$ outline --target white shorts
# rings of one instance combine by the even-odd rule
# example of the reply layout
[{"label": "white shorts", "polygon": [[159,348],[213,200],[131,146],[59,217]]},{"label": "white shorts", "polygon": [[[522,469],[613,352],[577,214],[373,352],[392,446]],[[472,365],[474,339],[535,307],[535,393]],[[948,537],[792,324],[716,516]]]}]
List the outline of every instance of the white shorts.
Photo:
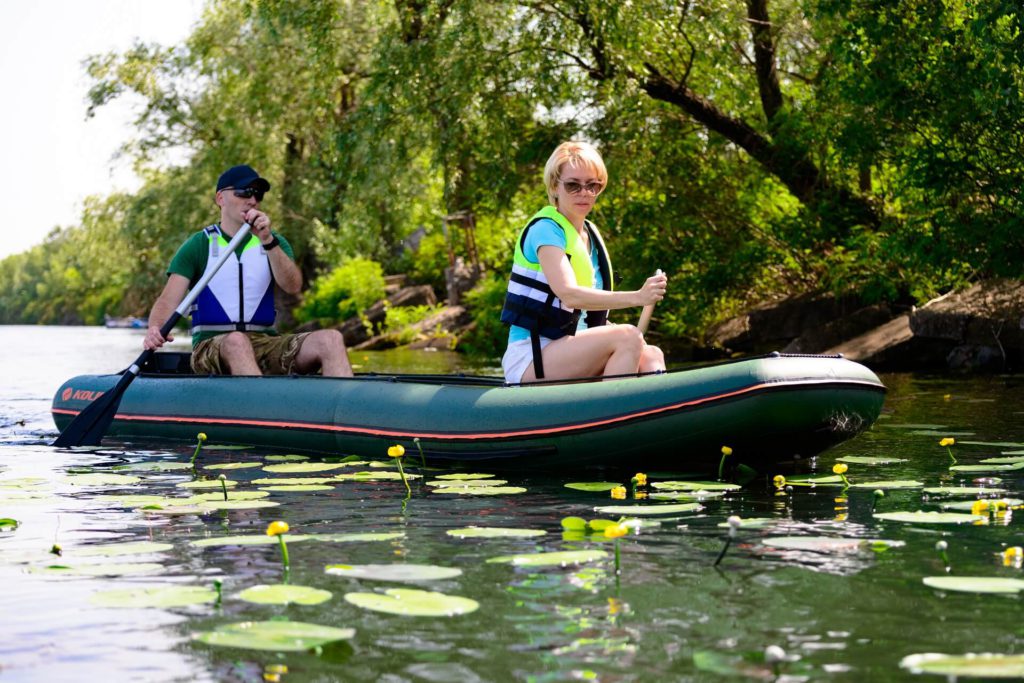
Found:
[{"label": "white shorts", "polygon": [[[502,359],[502,367],[506,383],[518,384],[527,368],[534,362],[533,357],[531,340],[527,339],[510,343],[507,348]],[[542,336],[540,340],[542,350],[553,340]]]}]

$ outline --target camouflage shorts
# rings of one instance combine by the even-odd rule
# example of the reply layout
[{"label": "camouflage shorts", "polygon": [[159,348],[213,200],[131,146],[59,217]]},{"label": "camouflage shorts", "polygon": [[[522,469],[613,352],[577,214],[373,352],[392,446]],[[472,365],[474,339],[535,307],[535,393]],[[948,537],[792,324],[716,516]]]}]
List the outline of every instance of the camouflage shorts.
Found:
[{"label": "camouflage shorts", "polygon": [[[311,333],[276,335],[261,333],[247,333],[254,350],[257,363],[264,374],[279,375],[286,375],[298,372],[295,368],[296,358],[305,338]],[[221,334],[202,341],[192,350],[191,365],[194,374],[229,374],[226,365],[222,363],[220,347],[227,334]]]}]

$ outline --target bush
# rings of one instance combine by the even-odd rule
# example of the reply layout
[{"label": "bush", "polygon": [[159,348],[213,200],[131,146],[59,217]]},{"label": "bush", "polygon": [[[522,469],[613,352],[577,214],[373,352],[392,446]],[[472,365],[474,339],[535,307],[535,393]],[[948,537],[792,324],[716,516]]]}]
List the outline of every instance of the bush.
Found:
[{"label": "bush", "polygon": [[500,358],[504,352],[508,337],[508,327],[499,320],[507,289],[508,278],[504,275],[492,274],[482,278],[478,284],[464,297],[473,322],[469,330],[459,342],[459,348],[473,356],[491,358]]},{"label": "bush", "polygon": [[387,306],[386,311],[386,320],[384,328],[385,334],[395,341],[397,345],[405,345],[417,340],[420,331],[413,327],[443,309],[443,305],[438,305],[394,306]]},{"label": "bush", "polygon": [[385,282],[381,264],[367,259],[357,258],[348,261],[328,274],[317,278],[304,298],[304,302],[295,312],[296,319],[302,322],[313,320],[319,320],[329,324],[337,323],[359,314],[385,296]]}]

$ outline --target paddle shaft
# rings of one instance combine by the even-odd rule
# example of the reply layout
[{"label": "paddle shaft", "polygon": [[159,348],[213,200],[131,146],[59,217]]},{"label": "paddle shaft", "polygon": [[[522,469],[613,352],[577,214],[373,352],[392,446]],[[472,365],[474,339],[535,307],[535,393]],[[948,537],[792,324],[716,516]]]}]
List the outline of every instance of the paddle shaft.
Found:
[{"label": "paddle shaft", "polygon": [[[646,333],[648,327],[650,322],[655,305],[654,302],[643,307],[637,327],[641,333]],[[662,269],[657,269],[655,275],[659,275],[663,274]]]},{"label": "paddle shaft", "polygon": [[[53,445],[62,448],[85,445],[98,445],[113,419],[123,393],[140,372],[142,367],[155,353],[155,349],[146,349],[122,374],[115,386],[82,410],[57,438]],[[189,309],[197,297],[206,287],[214,276],[234,253],[236,248],[249,234],[251,227],[248,223],[244,223],[235,234],[223,252],[189,292],[161,328],[161,336],[166,339],[176,324]]]}]

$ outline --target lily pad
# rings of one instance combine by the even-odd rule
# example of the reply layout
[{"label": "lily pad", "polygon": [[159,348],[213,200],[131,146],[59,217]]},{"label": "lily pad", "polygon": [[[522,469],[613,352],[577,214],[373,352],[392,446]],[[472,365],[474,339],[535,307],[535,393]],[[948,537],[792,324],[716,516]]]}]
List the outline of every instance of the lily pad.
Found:
[{"label": "lily pad", "polygon": [[46,485],[48,481],[47,479],[38,477],[24,477],[20,478],[4,479],[0,480],[0,489],[30,489]]},{"label": "lily pad", "polygon": [[736,491],[742,488],[740,485],[721,482],[693,481],[659,481],[651,483],[651,487],[660,490],[683,491]]},{"label": "lily pad", "polygon": [[158,461],[154,462],[144,462],[113,466],[109,469],[115,471],[155,472],[172,471],[189,470],[193,468],[192,464],[188,462],[168,461]]},{"label": "lily pad", "polygon": [[272,585],[255,585],[236,594],[237,598],[250,603],[284,605],[289,604],[312,605],[320,604],[331,599],[333,595],[330,591],[305,586],[285,584],[276,584]]},{"label": "lily pad", "polygon": [[278,478],[266,478],[254,479],[250,483],[256,486],[284,486],[325,485],[333,483],[337,481],[332,477],[282,477]]},{"label": "lily pad", "polygon": [[984,499],[952,502],[940,504],[940,508],[944,510],[971,511],[978,502],[994,505],[1000,503],[1008,507],[1024,505],[1024,499],[1012,498],[988,498]]},{"label": "lily pad", "polygon": [[903,458],[893,457],[854,456],[846,456],[837,458],[837,462],[865,465],[881,465],[894,463],[907,462],[908,460]]},{"label": "lily pad", "polygon": [[648,493],[647,498],[651,500],[697,501],[703,501],[723,497],[728,493],[724,491],[709,491],[701,490],[699,491],[657,491]]},{"label": "lily pad", "polygon": [[311,492],[318,491],[333,490],[334,486],[326,485],[307,484],[305,485],[279,485],[262,487],[262,490],[269,492],[276,492],[280,493],[293,492]]},{"label": "lily pad", "polygon": [[495,477],[495,474],[477,473],[450,473],[448,474],[438,475],[437,478],[447,480],[468,480],[483,479]]},{"label": "lily pad", "polygon": [[947,575],[924,577],[922,580],[924,584],[930,587],[942,590],[977,593],[1017,593],[1024,590],[1024,580],[1010,578],[971,576],[952,576]]},{"label": "lily pad", "polygon": [[349,593],[344,596],[346,601],[357,606],[375,611],[406,616],[454,616],[471,613],[478,609],[479,603],[472,599],[440,593],[411,589],[396,588],[387,590],[384,594],[376,593]]},{"label": "lily pad", "polygon": [[345,468],[347,465],[343,463],[311,462],[296,462],[292,463],[287,463],[267,465],[263,467],[263,471],[270,473],[286,473],[290,474],[301,473],[324,472]]},{"label": "lily pad", "polygon": [[947,486],[949,487],[925,487],[922,492],[933,495],[956,496],[977,496],[989,494],[996,495],[1006,493],[1006,489],[1001,488],[987,487]]},{"label": "lily pad", "polygon": [[209,510],[243,510],[258,509],[276,507],[281,504],[277,502],[264,500],[212,500],[201,503],[200,506]]},{"label": "lily pad", "polygon": [[64,482],[72,485],[91,486],[124,486],[136,484],[142,481],[140,478],[130,475],[125,475],[102,473],[71,475],[64,478]]},{"label": "lily pad", "polygon": [[627,505],[616,505],[595,507],[595,510],[603,514],[616,515],[654,515],[671,514],[696,511],[703,509],[703,506],[697,503],[682,503],[680,504]]},{"label": "lily pad", "polygon": [[511,495],[524,493],[528,490],[522,487],[506,486],[470,486],[466,487],[456,486],[447,486],[433,489],[432,493],[441,494],[478,495]]},{"label": "lily pad", "polygon": [[959,443],[966,445],[972,445],[996,447],[1019,448],[1024,447],[1024,443],[1011,441],[975,441],[971,440],[969,441],[960,441]]},{"label": "lily pad", "polygon": [[[751,517],[749,518],[741,518],[740,529],[746,529],[744,528],[755,529],[766,528],[780,521],[780,519],[776,518]],[[727,528],[731,525],[726,521],[718,524],[717,526],[721,528]]]},{"label": "lily pad", "polygon": [[[230,501],[246,501],[264,499],[269,497],[269,493],[262,491],[229,491],[227,498]],[[197,494],[180,500],[186,504],[224,501],[224,496],[222,491]]]},{"label": "lily pad", "polygon": [[1024,462],[1024,454],[1012,455],[1000,457],[993,457],[980,460],[979,462],[983,464],[1012,464]]},{"label": "lily pad", "polygon": [[964,465],[954,465],[949,467],[950,471],[961,472],[996,472],[1015,471],[1024,469],[1024,461],[1019,461],[1012,464],[986,464]]},{"label": "lily pad", "polygon": [[398,582],[432,581],[453,578],[462,574],[462,570],[455,568],[432,565],[414,564],[378,564],[358,565],[334,564],[325,566],[325,573],[333,575],[359,579]]},{"label": "lily pad", "polygon": [[0,532],[6,532],[15,530],[19,526],[19,522],[12,518],[0,518]]},{"label": "lily pad", "polygon": [[131,542],[95,545],[69,549],[67,551],[69,555],[80,556],[116,556],[136,554],[144,554],[164,552],[173,549],[173,544],[144,541]]},{"label": "lily pad", "polygon": [[470,527],[447,530],[445,534],[459,538],[482,538],[533,537],[546,535],[547,531],[536,529],[497,527]]},{"label": "lily pad", "polygon": [[923,487],[925,483],[914,480],[880,480],[878,481],[871,481],[851,483],[851,488],[884,489],[910,489]]},{"label": "lily pad", "polygon": [[[332,478],[337,481],[374,481],[401,480],[402,476],[399,472],[383,471],[372,472],[370,471],[361,471],[336,475]],[[409,480],[418,479],[422,476],[406,472],[404,477]]]},{"label": "lily pad", "polygon": [[448,487],[499,487],[509,483],[505,480],[495,479],[477,479],[447,480],[436,479],[425,482],[425,485],[443,488]]},{"label": "lily pad", "polygon": [[915,673],[928,673],[941,675],[951,678],[963,676],[985,678],[1017,678],[1024,677],[1024,655],[1018,654],[970,653],[959,655],[952,655],[937,653],[922,653],[907,656],[901,660],[900,667]]},{"label": "lily pad", "polygon": [[607,551],[595,550],[562,551],[518,554],[501,556],[488,559],[487,563],[506,563],[518,566],[561,566],[576,565],[601,560],[608,556]]},{"label": "lily pad", "polygon": [[249,462],[242,462],[224,463],[204,465],[204,469],[211,470],[230,470],[247,469],[260,467],[264,464],[260,461],[251,461]]},{"label": "lily pad", "polygon": [[195,586],[163,585],[101,591],[92,594],[89,601],[97,606],[116,608],[165,608],[180,607],[215,602],[218,594],[212,589]]},{"label": "lily pad", "polygon": [[905,542],[883,539],[842,538],[819,536],[787,536],[783,537],[773,537],[762,539],[762,545],[773,548],[819,552],[854,552],[867,549],[877,550],[903,546]]},{"label": "lily pad", "polygon": [[59,564],[29,567],[26,571],[35,574],[77,576],[120,576],[156,573],[166,570],[163,565],[155,563],[111,563],[109,564],[77,564],[71,565]]},{"label": "lily pad", "polygon": [[306,461],[310,459],[308,456],[293,454],[285,454],[281,455],[269,455],[265,457],[265,460],[273,462],[293,462]]},{"label": "lily pad", "polygon": [[823,475],[819,476],[809,475],[800,475],[786,478],[786,484],[794,486],[807,486],[811,487],[820,486],[840,486],[844,485],[843,478],[838,475]]},{"label": "lily pad", "polygon": [[[325,542],[349,542],[393,540],[404,537],[404,532],[382,532],[378,533],[368,532],[366,533],[332,534],[289,534],[285,536],[287,543],[294,543],[309,540]],[[194,540],[189,544],[195,547],[240,546],[267,545],[278,545],[278,538],[262,534],[246,534]]]},{"label": "lily pad", "polygon": [[192,490],[197,489],[211,489],[215,488],[220,489],[224,487],[231,488],[237,486],[237,481],[227,479],[222,482],[220,479],[212,479],[208,480],[200,480],[176,483],[177,488],[183,488]]},{"label": "lily pad", "polygon": [[582,491],[591,492],[602,492],[609,491],[621,485],[620,483],[614,482],[574,482],[565,484],[565,488]]},{"label": "lily pad", "polygon": [[987,521],[987,517],[960,513],[949,513],[925,511],[906,511],[898,512],[875,513],[873,517],[880,520],[914,523],[945,524],[961,524]]},{"label": "lily pad", "polygon": [[195,640],[210,645],[267,651],[290,652],[303,652],[333,642],[352,638],[355,634],[355,630],[350,628],[334,628],[303,622],[281,621],[251,621],[223,625],[212,631],[198,633],[193,636]]}]

